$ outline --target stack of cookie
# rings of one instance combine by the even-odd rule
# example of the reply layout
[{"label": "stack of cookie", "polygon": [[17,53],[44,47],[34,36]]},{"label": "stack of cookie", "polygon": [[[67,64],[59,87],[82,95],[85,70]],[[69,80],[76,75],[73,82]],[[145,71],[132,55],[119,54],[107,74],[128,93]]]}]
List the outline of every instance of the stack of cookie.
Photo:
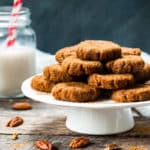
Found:
[{"label": "stack of cookie", "polygon": [[90,40],[86,40],[76,45],[68,47],[63,48],[57,51],[56,56],[55,55],[58,64],[48,66],[44,68],[42,75],[35,76],[32,80],[31,85],[35,90],[46,92],[51,92],[55,99],[67,101],[78,102],[82,102],[93,101],[101,97],[108,92],[111,93],[110,97],[114,100],[118,102],[130,102],[146,100],[150,100],[150,84],[142,84],[146,81],[150,79],[150,64],[146,64],[140,55],[141,55],[141,50],[137,48],[131,48],[121,47],[117,44],[110,41]]}]

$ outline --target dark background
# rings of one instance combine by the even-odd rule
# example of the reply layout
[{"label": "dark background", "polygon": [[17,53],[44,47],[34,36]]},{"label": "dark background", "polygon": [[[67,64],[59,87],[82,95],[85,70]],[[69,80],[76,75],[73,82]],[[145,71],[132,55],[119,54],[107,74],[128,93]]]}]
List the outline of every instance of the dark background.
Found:
[{"label": "dark background", "polygon": [[[29,7],[32,13],[32,26],[36,32],[37,36],[37,47],[41,50],[53,53],[58,49],[65,46],[77,43],[82,40],[87,39],[97,39],[112,40],[122,45],[132,47],[139,47],[146,51],[150,53],[150,0],[24,0],[24,6]],[[0,5],[11,5],[13,0],[0,0]]]}]

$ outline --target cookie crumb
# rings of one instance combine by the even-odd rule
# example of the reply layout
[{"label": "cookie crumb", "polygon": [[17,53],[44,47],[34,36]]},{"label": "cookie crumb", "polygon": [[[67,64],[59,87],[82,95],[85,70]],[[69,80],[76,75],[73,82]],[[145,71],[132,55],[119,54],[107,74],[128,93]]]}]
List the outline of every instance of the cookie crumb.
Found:
[{"label": "cookie crumb", "polygon": [[141,146],[132,146],[127,149],[129,150],[149,150],[145,147]]},{"label": "cookie crumb", "polygon": [[13,140],[17,140],[18,138],[18,133],[13,133],[11,136],[12,141]]},{"label": "cookie crumb", "polygon": [[21,149],[23,149],[26,145],[28,143],[17,143],[13,144],[13,146],[14,150]]},{"label": "cookie crumb", "polygon": [[114,143],[110,144],[107,144],[105,149],[103,150],[121,150],[121,146],[120,148],[117,144],[112,144]]}]

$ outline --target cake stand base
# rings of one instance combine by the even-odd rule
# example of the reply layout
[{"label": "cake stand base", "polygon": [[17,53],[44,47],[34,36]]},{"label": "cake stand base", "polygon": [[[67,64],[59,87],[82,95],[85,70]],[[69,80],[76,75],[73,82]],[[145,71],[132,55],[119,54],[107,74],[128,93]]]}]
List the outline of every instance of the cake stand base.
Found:
[{"label": "cake stand base", "polygon": [[129,130],[133,128],[134,126],[134,119],[131,110],[131,108],[113,109],[96,109],[78,108],[72,108],[72,107],[66,109],[67,116],[66,125],[70,130],[80,133],[94,135],[105,135],[121,133]]}]

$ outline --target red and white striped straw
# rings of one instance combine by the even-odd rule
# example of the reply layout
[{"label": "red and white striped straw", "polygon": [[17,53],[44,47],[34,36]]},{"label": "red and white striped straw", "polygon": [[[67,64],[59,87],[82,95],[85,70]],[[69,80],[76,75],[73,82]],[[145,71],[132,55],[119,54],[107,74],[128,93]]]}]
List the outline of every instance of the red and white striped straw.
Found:
[{"label": "red and white striped straw", "polygon": [[6,46],[9,47],[13,46],[16,40],[16,28],[17,30],[16,24],[19,14],[20,11],[22,7],[23,1],[24,0],[14,0],[14,1],[11,14],[10,24],[8,30],[8,36],[6,40]]}]

